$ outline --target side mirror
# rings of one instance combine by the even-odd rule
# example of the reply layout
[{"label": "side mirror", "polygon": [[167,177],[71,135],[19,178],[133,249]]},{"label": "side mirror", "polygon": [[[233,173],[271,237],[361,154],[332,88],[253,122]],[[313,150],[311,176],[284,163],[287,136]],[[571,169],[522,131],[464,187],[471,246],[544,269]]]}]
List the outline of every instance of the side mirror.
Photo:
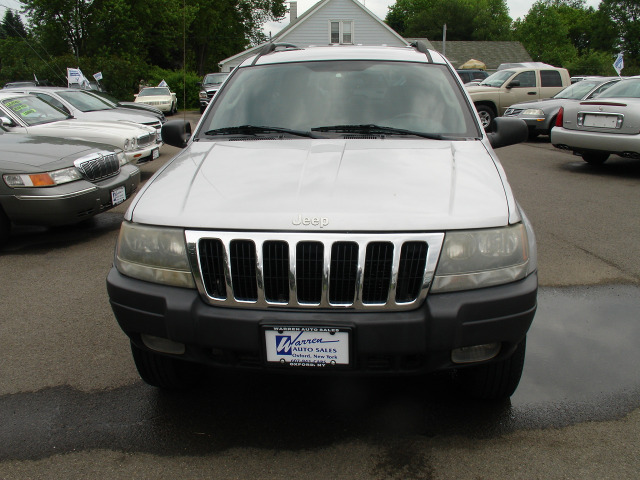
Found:
[{"label": "side mirror", "polygon": [[166,122],[161,129],[161,134],[163,142],[174,147],[183,148],[187,145],[191,137],[192,131],[190,122],[183,120],[172,120]]},{"label": "side mirror", "polygon": [[493,149],[495,149],[523,142],[527,140],[528,136],[528,128],[525,121],[517,118],[501,117],[496,117],[491,123],[487,132],[487,137]]},{"label": "side mirror", "polygon": [[15,126],[15,123],[9,117],[3,116],[1,117],[0,118],[0,122],[2,126]]},{"label": "side mirror", "polygon": [[518,80],[513,80],[508,84],[506,88],[520,87],[520,81]]}]

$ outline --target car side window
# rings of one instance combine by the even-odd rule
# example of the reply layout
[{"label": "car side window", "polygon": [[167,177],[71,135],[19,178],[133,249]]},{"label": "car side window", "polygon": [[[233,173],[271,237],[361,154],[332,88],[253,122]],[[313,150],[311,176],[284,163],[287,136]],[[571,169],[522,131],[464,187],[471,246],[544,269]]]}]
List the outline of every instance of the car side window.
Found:
[{"label": "car side window", "polygon": [[562,80],[561,76],[559,72],[554,70],[540,70],[541,84],[542,87],[562,87]]},{"label": "car side window", "polygon": [[70,111],[66,108],[67,107],[63,104],[58,100],[51,96],[47,94],[41,93],[35,93],[35,95],[50,104],[66,113],[70,114]]},{"label": "car side window", "polygon": [[598,96],[598,95],[617,83],[617,81],[613,81],[615,82],[610,82],[602,85],[589,95],[589,98],[592,98]]},{"label": "car side window", "polygon": [[536,78],[535,71],[527,71],[519,74],[512,80],[520,82],[519,87],[529,88],[536,86]]}]

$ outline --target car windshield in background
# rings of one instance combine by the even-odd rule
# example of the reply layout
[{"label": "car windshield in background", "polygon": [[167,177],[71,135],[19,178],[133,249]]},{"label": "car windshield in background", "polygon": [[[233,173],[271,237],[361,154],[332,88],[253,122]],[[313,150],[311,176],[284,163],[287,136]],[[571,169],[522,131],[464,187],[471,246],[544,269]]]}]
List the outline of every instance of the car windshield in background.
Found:
[{"label": "car windshield in background", "polygon": [[630,79],[622,80],[598,96],[597,99],[604,98],[640,98],[640,78]]},{"label": "car windshield in background", "polygon": [[486,86],[497,87],[501,87],[515,72],[510,70],[503,70],[494,73],[482,81],[479,85]]},{"label": "car windshield in background", "polygon": [[64,120],[71,118],[67,115],[43,100],[33,95],[1,100],[3,107],[12,112],[30,126]]},{"label": "car windshield in background", "polygon": [[[245,125],[306,131],[365,133],[370,132],[374,126],[388,129],[390,134],[400,135],[413,132],[418,134],[449,137],[480,137],[479,131],[461,90],[445,66],[405,62],[351,61],[323,61],[268,65],[238,70],[215,103],[213,108],[203,122],[202,132],[217,131]],[[358,126],[364,127],[362,132],[356,131]]]},{"label": "car windshield in background", "polygon": [[154,87],[150,88],[146,88],[142,89],[138,95],[139,96],[167,96],[171,95],[170,91],[168,88],[164,87]]},{"label": "car windshield in background", "polygon": [[553,98],[568,99],[582,99],[586,95],[594,88],[602,83],[602,81],[594,80],[596,81],[587,80],[583,80],[569,86],[554,96]]},{"label": "car windshield in background", "polygon": [[221,83],[225,80],[228,75],[227,73],[217,73],[215,74],[209,74],[204,77],[203,84],[217,84]]},{"label": "car windshield in background", "polygon": [[106,110],[112,109],[112,107],[96,97],[83,91],[76,91],[70,90],[68,91],[59,91],[58,95],[79,110],[83,112]]}]

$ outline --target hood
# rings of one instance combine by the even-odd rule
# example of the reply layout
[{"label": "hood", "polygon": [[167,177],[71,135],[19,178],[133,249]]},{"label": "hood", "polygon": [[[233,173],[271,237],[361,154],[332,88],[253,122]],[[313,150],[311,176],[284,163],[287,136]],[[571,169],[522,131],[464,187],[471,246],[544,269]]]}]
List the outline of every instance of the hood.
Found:
[{"label": "hood", "polygon": [[305,140],[194,142],[150,181],[131,207],[128,216],[135,222],[209,229],[316,231],[421,231],[506,225],[508,221],[508,201],[499,170],[481,141],[458,142],[411,140]]},{"label": "hood", "polygon": [[512,105],[509,108],[519,109],[520,108],[524,109],[531,108],[551,109],[558,108],[570,102],[576,102],[579,100],[567,99],[562,99],[548,98],[546,99],[533,100]]},{"label": "hood", "polygon": [[19,172],[33,172],[67,167],[73,165],[73,160],[100,150],[113,152],[114,148],[107,145],[80,142],[59,138],[7,133],[0,135],[0,169],[4,172],[10,171]]},{"label": "hood", "polygon": [[69,138],[78,138],[87,135],[97,138],[104,136],[117,136],[123,138],[131,138],[131,137],[156,132],[153,127],[125,122],[118,122],[110,121],[104,122],[69,119],[26,127],[29,133],[34,132],[38,134],[47,134],[51,136],[65,136]]},{"label": "hood", "polygon": [[103,110],[88,112],[76,112],[75,116],[79,119],[84,120],[105,122],[103,121],[125,121],[140,124],[157,124],[159,120],[157,116],[150,112],[146,112],[142,110],[137,111],[132,109],[122,108],[114,108],[116,109]]},{"label": "hood", "polygon": [[470,94],[477,93],[494,93],[500,91],[500,87],[495,87],[479,85],[474,85],[466,87],[465,87],[468,93]]}]

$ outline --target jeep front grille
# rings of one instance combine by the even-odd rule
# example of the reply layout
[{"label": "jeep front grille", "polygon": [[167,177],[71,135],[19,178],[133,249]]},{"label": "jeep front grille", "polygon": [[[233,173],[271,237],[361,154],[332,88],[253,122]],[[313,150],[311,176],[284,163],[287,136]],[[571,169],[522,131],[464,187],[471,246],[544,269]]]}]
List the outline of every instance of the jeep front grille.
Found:
[{"label": "jeep front grille", "polygon": [[103,152],[105,153],[94,154],[78,159],[74,163],[75,167],[77,168],[85,179],[92,182],[96,182],[117,175],[120,170],[120,166],[118,158],[116,154],[109,152]]},{"label": "jeep front grille", "polygon": [[186,237],[190,259],[198,288],[204,300],[213,305],[249,308],[283,307],[288,308],[353,308],[371,310],[400,310],[417,308],[425,298],[434,273],[444,237],[443,233],[421,234],[307,234],[287,233],[271,234],[256,232],[244,236],[226,232],[186,231]]},{"label": "jeep front grille", "polygon": [[157,141],[157,133],[150,133],[148,134],[142,135],[137,138],[137,143],[139,147],[145,147],[156,143]]}]

